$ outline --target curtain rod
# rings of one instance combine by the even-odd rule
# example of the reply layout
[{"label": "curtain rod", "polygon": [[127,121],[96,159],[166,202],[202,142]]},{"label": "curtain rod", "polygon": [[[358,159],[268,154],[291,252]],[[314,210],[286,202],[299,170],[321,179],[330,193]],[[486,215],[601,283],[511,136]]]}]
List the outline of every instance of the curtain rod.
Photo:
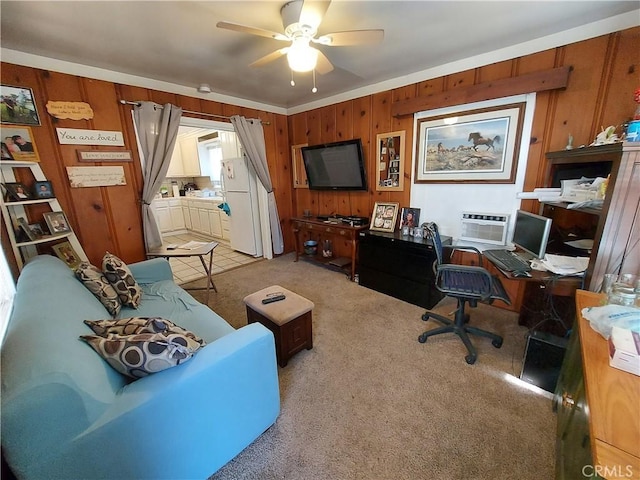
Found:
[{"label": "curtain rod", "polygon": [[[201,112],[192,111],[188,110],[183,110],[183,113],[187,113],[192,114],[205,116],[214,118],[218,118],[230,120],[232,117],[220,115]],[[138,101],[136,102],[123,100],[119,100],[119,103],[125,105],[140,106],[142,102]],[[266,122],[261,119],[260,118],[260,122],[264,125],[270,125],[270,122]],[[163,105],[159,105],[160,108],[163,108]]]}]

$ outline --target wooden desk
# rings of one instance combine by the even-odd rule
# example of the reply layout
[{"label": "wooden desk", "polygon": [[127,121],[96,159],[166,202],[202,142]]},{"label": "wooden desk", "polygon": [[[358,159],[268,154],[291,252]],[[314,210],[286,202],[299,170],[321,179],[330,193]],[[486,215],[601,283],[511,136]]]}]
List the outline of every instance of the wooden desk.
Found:
[{"label": "wooden desk", "polygon": [[[207,287],[198,287],[188,288],[191,290],[201,290],[206,289],[206,301],[208,304],[209,298],[209,292],[211,287],[217,294],[217,289],[211,277],[211,272],[213,260],[213,250],[218,246],[218,242],[210,242],[198,247],[190,250],[178,248],[169,250],[164,246],[153,249],[147,252],[147,257],[151,258],[156,257],[163,257],[168,260],[172,257],[187,257],[198,256],[206,273],[207,281]],[[208,265],[205,263],[204,256],[209,255],[209,260]]]},{"label": "wooden desk", "polygon": [[576,307],[578,315],[581,350],[589,418],[590,440],[594,466],[601,466],[601,470],[606,478],[615,478],[640,479],[640,377],[609,366],[608,342],[590,326],[589,321],[582,317],[581,312],[583,308],[600,305],[604,298],[602,294],[580,290],[576,294]]},{"label": "wooden desk", "polygon": [[[351,264],[350,279],[353,281],[355,277],[357,254],[357,247],[359,236],[359,232],[368,229],[370,225],[356,226],[353,227],[345,223],[331,223],[312,217],[307,218],[292,218],[291,221],[295,238],[295,250],[296,256],[295,261],[298,261],[302,246],[300,240],[300,232],[308,234],[309,238],[318,241],[318,252],[320,253],[322,249],[322,238],[327,237],[340,236],[350,243],[350,258]],[[315,259],[320,262],[327,263],[332,259],[326,259],[316,255]]]},{"label": "wooden desk", "polygon": [[[583,276],[560,276],[548,271],[530,270],[531,277],[514,277],[511,272],[504,271],[491,262],[489,258],[483,256],[485,268],[489,265],[499,272],[505,279],[512,282],[504,282],[519,316],[517,324],[563,337],[572,326],[575,316],[575,293],[577,289],[582,288]],[[519,285],[515,292],[519,299],[511,297],[513,293],[506,285],[515,283]],[[563,324],[556,322],[547,322],[547,320],[553,320],[555,316],[559,317]],[[549,309],[549,296],[553,297],[553,309]]]}]

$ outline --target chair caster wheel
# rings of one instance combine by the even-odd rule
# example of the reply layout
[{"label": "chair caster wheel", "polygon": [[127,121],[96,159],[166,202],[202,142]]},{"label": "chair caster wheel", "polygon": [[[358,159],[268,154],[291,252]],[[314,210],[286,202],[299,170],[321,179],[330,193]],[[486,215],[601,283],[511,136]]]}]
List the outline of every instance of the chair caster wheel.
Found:
[{"label": "chair caster wheel", "polygon": [[501,348],[501,347],[503,343],[503,339],[498,339],[500,340],[494,340],[492,341],[492,345],[496,348]]},{"label": "chair caster wheel", "polygon": [[474,355],[467,355],[465,358],[466,362],[471,365],[473,365],[474,364],[476,360],[476,356]]},{"label": "chair caster wheel", "polygon": [[424,313],[421,318],[423,321],[427,321],[429,319],[429,315],[428,313]]},{"label": "chair caster wheel", "polygon": [[428,336],[424,333],[419,336],[418,341],[421,343],[425,343],[427,340]]}]

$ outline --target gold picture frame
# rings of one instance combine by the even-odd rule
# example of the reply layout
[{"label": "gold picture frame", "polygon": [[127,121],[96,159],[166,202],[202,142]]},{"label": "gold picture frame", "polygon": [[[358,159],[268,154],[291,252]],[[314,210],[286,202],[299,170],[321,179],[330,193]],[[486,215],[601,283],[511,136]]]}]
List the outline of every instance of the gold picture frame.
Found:
[{"label": "gold picture frame", "polygon": [[73,248],[70,242],[66,241],[53,245],[52,248],[56,255],[67,264],[70,268],[74,269],[79,266],[82,260]]},{"label": "gold picture frame", "polygon": [[395,202],[375,202],[369,230],[391,233],[395,231],[396,224],[399,208],[399,203]]}]

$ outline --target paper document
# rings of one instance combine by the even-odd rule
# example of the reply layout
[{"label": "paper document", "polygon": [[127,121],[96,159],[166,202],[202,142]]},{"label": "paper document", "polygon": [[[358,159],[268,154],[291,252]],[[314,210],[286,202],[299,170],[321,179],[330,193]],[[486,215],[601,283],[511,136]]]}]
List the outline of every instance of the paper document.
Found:
[{"label": "paper document", "polygon": [[576,257],[566,256],[547,254],[544,259],[540,262],[547,270],[560,275],[573,275],[582,273],[587,269],[589,261],[589,257]]},{"label": "paper document", "polygon": [[179,246],[178,248],[183,249],[189,250],[193,250],[201,247],[207,245],[207,242],[206,242],[191,241]]},{"label": "paper document", "polygon": [[593,247],[594,240],[592,239],[578,239],[580,240],[575,240],[563,242],[567,245],[576,248],[590,251]]}]

